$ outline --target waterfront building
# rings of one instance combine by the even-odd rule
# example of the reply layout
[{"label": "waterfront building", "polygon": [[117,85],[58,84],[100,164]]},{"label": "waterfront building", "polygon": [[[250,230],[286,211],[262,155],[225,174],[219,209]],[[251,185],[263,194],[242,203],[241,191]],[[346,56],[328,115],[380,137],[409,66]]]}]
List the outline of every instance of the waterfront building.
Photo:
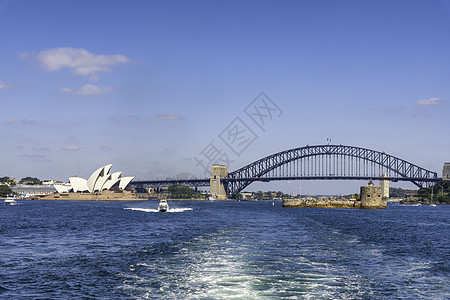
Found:
[{"label": "waterfront building", "polygon": [[54,194],[56,190],[53,186],[45,185],[31,185],[19,184],[17,185],[11,187],[11,188],[15,194],[17,194],[19,198],[26,198],[38,196],[42,196]]},{"label": "waterfront building", "polygon": [[87,192],[91,193],[100,192],[113,189],[113,188],[123,190],[125,189],[134,177],[122,177],[121,172],[109,173],[112,166],[111,164],[101,167],[94,172],[90,176],[87,180],[83,178],[75,176],[69,178],[69,183],[58,183],[54,185],[54,186],[58,193],[81,192]]}]

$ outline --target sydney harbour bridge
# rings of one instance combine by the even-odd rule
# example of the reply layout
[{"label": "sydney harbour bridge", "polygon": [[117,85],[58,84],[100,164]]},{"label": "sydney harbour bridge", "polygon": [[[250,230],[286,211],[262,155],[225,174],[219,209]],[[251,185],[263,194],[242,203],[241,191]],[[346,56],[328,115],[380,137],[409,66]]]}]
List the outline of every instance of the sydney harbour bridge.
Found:
[{"label": "sydney harbour bridge", "polygon": [[378,151],[360,147],[328,144],[324,145],[307,146],[283,151],[264,157],[241,168],[231,172],[220,173],[214,174],[214,165],[212,171],[211,178],[199,179],[175,179],[140,181],[134,181],[129,184],[137,188],[162,187],[173,185],[185,185],[194,187],[203,186],[212,186],[214,181],[220,184],[229,198],[234,198],[251,183],[256,181],[267,182],[278,180],[387,180],[395,182],[400,181],[408,181],[419,187],[427,187],[440,180],[437,173],[423,168],[397,157]]}]

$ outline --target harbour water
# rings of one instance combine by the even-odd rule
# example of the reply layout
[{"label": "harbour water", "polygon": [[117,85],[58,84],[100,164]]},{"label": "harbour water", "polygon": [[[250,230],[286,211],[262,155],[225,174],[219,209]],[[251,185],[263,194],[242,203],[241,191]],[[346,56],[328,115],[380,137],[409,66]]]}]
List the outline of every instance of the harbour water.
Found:
[{"label": "harbour water", "polygon": [[103,202],[19,201],[20,206],[0,206],[0,299],[7,299],[446,299],[450,299],[450,206],[418,207],[391,205],[385,210],[317,209],[313,208],[281,208],[281,202],[215,202],[169,201],[170,211],[162,214],[156,210],[158,202]]}]

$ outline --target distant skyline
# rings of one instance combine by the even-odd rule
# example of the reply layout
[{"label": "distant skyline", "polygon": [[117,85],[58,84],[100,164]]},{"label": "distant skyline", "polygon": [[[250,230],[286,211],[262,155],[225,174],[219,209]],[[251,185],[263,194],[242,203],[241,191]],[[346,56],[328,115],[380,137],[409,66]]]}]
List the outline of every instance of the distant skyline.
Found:
[{"label": "distant skyline", "polygon": [[[273,153],[297,147],[330,143],[357,146],[385,152],[441,174],[443,163],[450,161],[450,139],[447,132],[450,127],[450,2],[445,0],[347,1],[322,0],[314,1],[54,1],[0,1],[0,104],[2,108],[0,118],[0,176],[13,176],[18,179],[28,176],[66,181],[73,175],[85,177],[101,166],[112,163],[113,168],[137,179],[156,179],[192,174],[197,177],[206,177],[202,166],[206,152],[216,150],[217,158],[227,158],[231,171]],[[362,182],[322,181],[301,182],[302,194],[334,194],[358,192]],[[301,191],[299,181],[251,185],[247,190],[281,190],[288,193]],[[264,111],[271,116],[264,119],[252,118],[252,104],[262,100],[262,96],[272,108]],[[246,125],[248,135],[230,143],[229,131]],[[416,188],[410,183],[391,183],[393,187]]]}]

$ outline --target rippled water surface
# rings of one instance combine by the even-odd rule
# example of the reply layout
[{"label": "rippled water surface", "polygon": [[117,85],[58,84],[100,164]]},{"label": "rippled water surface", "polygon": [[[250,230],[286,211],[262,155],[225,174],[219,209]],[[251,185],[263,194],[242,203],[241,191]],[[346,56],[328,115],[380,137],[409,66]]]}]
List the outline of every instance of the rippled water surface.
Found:
[{"label": "rippled water surface", "polygon": [[125,299],[407,299],[450,299],[450,206],[430,206],[411,207],[392,205],[386,210],[373,210],[282,208],[279,202],[226,202],[169,201],[170,209],[167,213],[156,212],[157,202],[100,202],[22,201],[18,207],[0,206],[0,299],[56,299],[60,298]]}]

